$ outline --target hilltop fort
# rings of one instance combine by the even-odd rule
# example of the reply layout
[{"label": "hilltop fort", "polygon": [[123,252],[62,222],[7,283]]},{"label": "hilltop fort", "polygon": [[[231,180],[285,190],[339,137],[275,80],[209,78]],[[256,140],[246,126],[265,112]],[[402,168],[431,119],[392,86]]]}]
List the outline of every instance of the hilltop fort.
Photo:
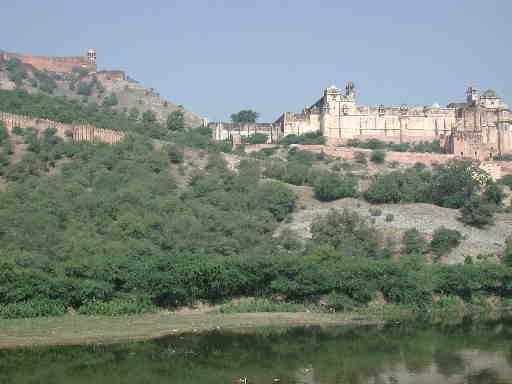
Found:
[{"label": "hilltop fort", "polygon": [[210,123],[214,138],[218,140],[230,140],[236,143],[242,142],[244,137],[260,133],[267,135],[269,143],[276,143],[286,135],[299,135],[312,132],[319,132],[325,137],[328,144],[344,144],[350,139],[368,140],[373,138],[389,142],[398,143],[439,140],[448,153],[469,157],[484,159],[512,151],[512,113],[509,108],[493,90],[489,89],[479,95],[477,89],[471,86],[467,89],[465,102],[455,102],[443,107],[436,103],[423,107],[410,107],[404,104],[396,107],[386,107],[382,104],[376,107],[358,105],[356,101],[356,91],[353,82],[348,82],[344,92],[334,85],[325,89],[322,97],[311,106],[306,106],[300,113],[284,112],[274,123],[236,124],[218,122]]}]

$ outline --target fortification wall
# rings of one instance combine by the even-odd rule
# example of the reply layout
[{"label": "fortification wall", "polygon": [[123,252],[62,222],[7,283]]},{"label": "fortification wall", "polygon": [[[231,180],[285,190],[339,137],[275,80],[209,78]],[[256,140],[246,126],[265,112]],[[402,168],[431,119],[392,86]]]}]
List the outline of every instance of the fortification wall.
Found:
[{"label": "fortification wall", "polygon": [[86,56],[64,57],[33,56],[6,52],[2,55],[4,60],[8,60],[12,58],[18,59],[25,64],[31,65],[38,70],[46,70],[52,72],[62,72],[67,73],[72,72],[74,68],[86,68],[92,70],[96,70],[96,65],[90,64]]},{"label": "fortification wall", "polygon": [[41,133],[50,126],[57,130],[56,135],[66,140],[72,140],[77,142],[84,141],[95,141],[104,142],[112,144],[119,142],[125,137],[125,133],[118,131],[110,130],[96,127],[92,125],[78,124],[68,124],[56,122],[45,119],[32,118],[32,117],[0,112],[0,120],[4,122],[8,131],[11,133],[14,127],[32,127]]}]

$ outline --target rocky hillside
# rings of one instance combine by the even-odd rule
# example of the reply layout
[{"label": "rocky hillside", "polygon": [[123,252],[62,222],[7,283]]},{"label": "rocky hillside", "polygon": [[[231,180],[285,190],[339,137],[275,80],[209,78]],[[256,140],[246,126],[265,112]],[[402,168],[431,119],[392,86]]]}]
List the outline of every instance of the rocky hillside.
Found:
[{"label": "rocky hillside", "polygon": [[181,106],[164,99],[155,89],[147,89],[138,82],[128,77],[116,76],[110,76],[108,71],[100,72],[96,74],[84,71],[62,74],[36,70],[31,65],[25,65],[20,62],[7,63],[0,63],[0,89],[11,90],[18,88],[24,89],[31,93],[42,92],[56,96],[63,96],[73,99],[85,99],[89,102],[95,102],[99,104],[106,103],[114,108],[127,114],[136,113],[140,116],[148,110],[153,111],[159,121],[164,122],[169,114],[180,109],[184,114],[185,123],[190,127],[199,127],[202,123],[202,117]]}]

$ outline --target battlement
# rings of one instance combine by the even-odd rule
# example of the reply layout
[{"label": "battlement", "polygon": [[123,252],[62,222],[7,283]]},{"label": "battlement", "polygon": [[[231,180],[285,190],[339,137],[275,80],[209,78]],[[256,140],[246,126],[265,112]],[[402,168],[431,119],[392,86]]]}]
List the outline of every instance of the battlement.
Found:
[{"label": "battlement", "polygon": [[12,59],[17,59],[26,65],[30,65],[39,70],[45,70],[50,72],[67,73],[71,72],[76,68],[84,68],[95,71],[96,69],[96,50],[89,49],[86,56],[53,57],[47,56],[36,56],[7,52],[0,52],[0,61],[6,61]]}]

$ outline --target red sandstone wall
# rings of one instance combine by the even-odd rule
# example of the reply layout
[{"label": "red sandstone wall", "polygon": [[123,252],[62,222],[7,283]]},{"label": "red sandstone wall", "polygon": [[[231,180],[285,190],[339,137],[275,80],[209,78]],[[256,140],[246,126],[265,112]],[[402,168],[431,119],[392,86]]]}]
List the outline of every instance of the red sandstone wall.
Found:
[{"label": "red sandstone wall", "polygon": [[[4,122],[8,131],[11,132],[13,128],[17,126],[24,127],[30,126],[42,132],[49,127],[53,127],[57,129],[56,135],[66,140],[83,141],[98,141],[113,144],[122,140],[126,135],[122,132],[100,128],[90,125],[78,125],[59,123],[44,119],[37,119],[25,116],[18,115],[0,112],[0,120]],[[71,133],[71,137],[68,137],[67,131]]]},{"label": "red sandstone wall", "polygon": [[52,72],[72,72],[74,68],[79,67],[87,68],[95,71],[97,66],[89,64],[87,56],[69,57],[53,57],[37,56],[25,55],[14,53],[4,53],[4,59],[7,60],[11,58],[16,58],[26,64],[30,65],[39,70],[46,70]]}]

